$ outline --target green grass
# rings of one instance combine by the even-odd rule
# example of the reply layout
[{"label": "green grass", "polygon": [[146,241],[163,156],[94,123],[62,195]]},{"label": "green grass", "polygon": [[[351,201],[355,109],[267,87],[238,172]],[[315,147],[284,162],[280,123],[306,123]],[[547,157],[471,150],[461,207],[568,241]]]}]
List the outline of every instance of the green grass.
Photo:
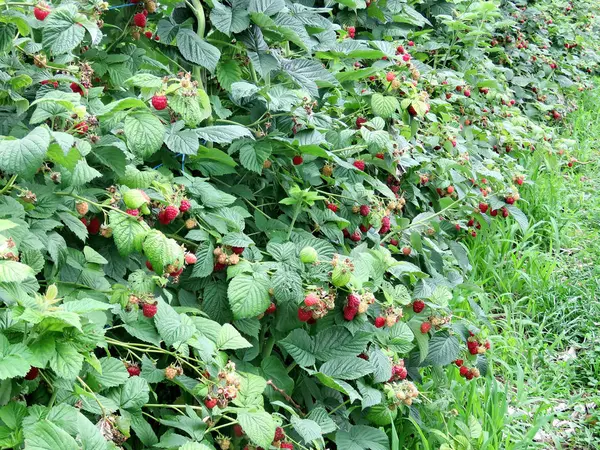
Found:
[{"label": "green grass", "polygon": [[[513,221],[494,220],[492,226],[471,243],[469,250],[473,268],[470,281],[482,286],[486,293],[478,299],[491,320],[495,334],[491,356],[495,366],[494,375],[507,387],[509,415],[505,419],[504,444],[496,448],[593,449],[600,448],[600,392],[600,298],[600,194],[600,114],[597,108],[600,97],[600,90],[581,98],[580,109],[569,118],[563,141],[555,142],[557,151],[567,143],[566,139],[575,140],[571,154],[580,161],[571,168],[559,167],[555,156],[536,154],[522,164],[530,170],[529,183],[522,190],[520,206],[530,218],[531,225],[527,233],[521,233]],[[537,432],[543,441],[533,440]]]}]

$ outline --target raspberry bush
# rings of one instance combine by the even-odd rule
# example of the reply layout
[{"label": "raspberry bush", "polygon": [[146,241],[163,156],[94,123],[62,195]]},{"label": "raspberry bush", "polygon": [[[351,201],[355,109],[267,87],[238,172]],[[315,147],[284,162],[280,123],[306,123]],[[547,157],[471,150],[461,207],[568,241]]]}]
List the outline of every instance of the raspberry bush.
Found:
[{"label": "raspberry bush", "polygon": [[427,401],[449,394],[436,389],[436,378],[472,383],[490,369],[485,353],[492,350],[485,319],[463,277],[471,269],[465,246],[494,220],[510,220],[526,231],[529,221],[519,208],[519,187],[527,182],[526,154],[541,151],[548,164],[572,164],[568,142],[557,140],[555,128],[574,106],[571,93],[585,89],[598,68],[596,7],[590,2],[447,1],[347,0],[321,3],[272,0],[108,3],[99,1],[34,3],[5,1],[0,19],[0,257],[0,447],[53,449],[170,448],[183,450],[296,448],[399,449],[398,432],[414,424],[427,425]]}]

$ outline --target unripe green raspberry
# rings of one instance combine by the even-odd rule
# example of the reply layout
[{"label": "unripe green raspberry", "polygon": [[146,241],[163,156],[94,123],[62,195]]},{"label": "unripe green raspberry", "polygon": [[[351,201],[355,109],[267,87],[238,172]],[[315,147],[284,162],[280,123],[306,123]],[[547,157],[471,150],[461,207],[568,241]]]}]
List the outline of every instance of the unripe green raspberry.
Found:
[{"label": "unripe green raspberry", "polygon": [[333,269],[332,274],[332,283],[337,287],[343,287],[347,285],[351,278],[351,273],[349,269],[338,265]]},{"label": "unripe green raspberry", "polygon": [[318,258],[318,254],[316,250],[312,247],[307,246],[302,249],[300,253],[300,260],[304,263],[310,264],[316,262]]}]

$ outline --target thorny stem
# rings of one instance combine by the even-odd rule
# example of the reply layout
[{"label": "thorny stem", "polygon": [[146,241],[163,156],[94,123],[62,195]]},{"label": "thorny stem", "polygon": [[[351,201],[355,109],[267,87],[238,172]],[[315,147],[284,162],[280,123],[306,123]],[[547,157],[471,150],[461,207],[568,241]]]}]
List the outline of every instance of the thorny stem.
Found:
[{"label": "thorny stem", "polygon": [[271,386],[274,390],[283,395],[285,399],[289,402],[304,416],[305,416],[305,414],[302,409],[300,405],[295,402],[283,389],[279,388],[274,384],[272,380],[269,379],[267,382],[267,385]]}]

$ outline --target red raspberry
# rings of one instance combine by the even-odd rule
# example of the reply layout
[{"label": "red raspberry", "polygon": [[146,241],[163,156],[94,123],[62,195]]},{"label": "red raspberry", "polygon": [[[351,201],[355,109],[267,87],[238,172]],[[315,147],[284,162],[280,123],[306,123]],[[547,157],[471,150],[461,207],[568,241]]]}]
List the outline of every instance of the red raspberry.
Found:
[{"label": "red raspberry", "polygon": [[502,210],[502,217],[507,218],[509,216],[509,212],[507,208],[503,207]]},{"label": "red raspberry", "polygon": [[386,321],[385,317],[380,316],[375,319],[375,323],[374,323],[376,328],[381,328],[385,325]]},{"label": "red raspberry", "polygon": [[148,10],[144,9],[142,12],[143,15],[147,17],[148,13]]},{"label": "red raspberry", "polygon": [[471,95],[471,91],[469,89],[465,89],[464,91],[464,95],[467,97],[470,97]]},{"label": "red raspberry", "polygon": [[350,238],[350,234],[348,230],[346,229],[348,228],[346,228],[342,230],[343,236],[346,238]]},{"label": "red raspberry", "polygon": [[154,38],[155,41],[160,41],[160,37],[157,35],[155,35]]},{"label": "red raspberry", "polygon": [[399,243],[399,241],[397,239],[393,238],[391,239],[390,240],[390,245],[396,246],[397,247]]},{"label": "red raspberry", "polygon": [[475,222],[473,218],[471,218],[467,223],[468,226],[471,227],[473,226]]},{"label": "red raspberry", "polygon": [[182,266],[181,268],[175,271],[170,273],[169,275],[173,277],[178,277],[183,272],[184,268]]},{"label": "red raspberry", "polygon": [[127,368],[128,374],[129,372],[130,377],[137,376],[138,376],[142,373],[141,372],[140,368],[136,365],[129,365]]},{"label": "red raspberry", "polygon": [[347,305],[352,308],[358,309],[361,300],[360,297],[354,294],[349,294],[347,298]]},{"label": "red raspberry", "polygon": [[357,160],[353,162],[354,167],[355,167],[361,171],[364,171],[365,167],[365,162],[362,160]]},{"label": "red raspberry", "polygon": [[304,300],[304,304],[308,307],[310,307],[316,305],[320,301],[318,296],[317,295],[313,293],[309,293],[305,298]]},{"label": "red raspberry", "polygon": [[351,240],[355,242],[357,242],[361,240],[361,236],[359,232],[360,231],[355,231],[350,237]]},{"label": "red raspberry", "polygon": [[87,219],[83,217],[84,218],[80,218],[80,220],[87,228],[88,223]]},{"label": "red raspberry", "polygon": [[265,313],[268,314],[273,314],[276,310],[276,304],[273,302],[271,302],[271,303],[267,309],[266,309]]},{"label": "red raspberry", "polygon": [[459,359],[455,360],[454,362],[457,367],[461,367],[463,365],[464,361],[465,360]]},{"label": "red raspberry", "polygon": [[157,110],[163,110],[167,107],[168,101],[166,96],[162,95],[154,95],[151,100],[152,106]]},{"label": "red raspberry", "polygon": [[77,123],[74,127],[75,131],[76,129],[78,133],[83,134],[87,133],[89,129],[89,125],[84,121]]},{"label": "red raspberry", "polygon": [[36,367],[34,367],[32,366],[24,378],[27,380],[33,380],[37,378],[39,373],[39,369]]},{"label": "red raspberry", "polygon": [[413,41],[408,41],[408,46],[413,47],[415,44]]},{"label": "red raspberry", "polygon": [[207,398],[206,398],[204,402],[205,406],[210,410],[214,408],[217,404],[217,399]]},{"label": "red raspberry", "polygon": [[362,224],[359,226],[360,231],[364,233],[367,233],[370,228],[371,230],[372,225],[370,224],[366,225]]},{"label": "red raspberry", "polygon": [[183,199],[180,204],[179,210],[182,212],[186,212],[191,208],[191,204],[188,199]]},{"label": "red raspberry", "polygon": [[374,156],[377,158],[383,160],[385,158],[384,153],[378,153]]},{"label": "red raspberry", "polygon": [[134,15],[133,20],[134,24],[139,27],[143,29],[146,25],[147,21],[146,15],[143,13],[138,13]]},{"label": "red raspberry", "polygon": [[142,307],[142,311],[144,316],[148,318],[151,318],[155,316],[157,312],[158,307],[156,303],[154,304],[144,303]]},{"label": "red raspberry", "polygon": [[292,160],[293,164],[297,166],[302,164],[303,162],[303,157],[299,155],[295,155]]},{"label": "red raspberry", "polygon": [[411,58],[410,54],[407,53],[403,55],[402,58],[404,62],[407,62],[411,60]]},{"label": "red raspberry", "polygon": [[369,356],[367,354],[363,353],[359,354],[358,357],[362,359],[367,361],[369,360]]},{"label": "red raspberry", "polygon": [[280,441],[284,440],[286,436],[284,431],[283,428],[279,427],[277,427],[274,436],[274,441]]},{"label": "red raspberry", "polygon": [[429,332],[431,328],[431,323],[429,322],[423,322],[420,327],[420,329],[421,333],[425,334]]},{"label": "red raspberry", "polygon": [[390,217],[388,216],[384,216],[382,219],[382,227],[389,227],[391,222],[390,221]]},{"label": "red raspberry", "polygon": [[242,428],[239,424],[235,424],[233,427],[233,429],[235,436],[240,437],[244,436],[244,432]]},{"label": "red raspberry", "polygon": [[144,35],[149,39],[153,38],[152,37],[152,33],[151,31],[148,31],[144,32]]},{"label": "red raspberry", "polygon": [[176,218],[179,213],[179,209],[172,205],[170,205],[165,208],[164,213],[164,218],[167,223],[171,222]]},{"label": "red raspberry", "polygon": [[478,353],[478,343],[469,341],[468,343],[467,341],[467,346],[470,354],[475,355],[479,354]]},{"label": "red raspberry", "polygon": [[213,271],[216,272],[220,271],[226,268],[226,264],[216,263],[213,268]]},{"label": "red raspberry", "polygon": [[195,264],[197,260],[197,259],[196,255],[193,253],[187,253],[185,256],[185,260],[186,264],[190,264],[188,265]]},{"label": "red raspberry", "polygon": [[367,205],[361,205],[360,208],[360,215],[365,216],[365,217],[369,215],[370,211],[370,207]]},{"label": "red raspberry", "polygon": [[484,347],[488,350],[489,350],[491,346],[489,340],[486,340],[485,344],[484,342]]},{"label": "red raspberry", "polygon": [[145,264],[148,269],[148,270],[153,271],[154,271],[153,268],[152,264],[147,260]]},{"label": "red raspberry", "polygon": [[84,92],[82,88],[78,83],[74,82],[73,81],[70,85],[71,90],[75,93],[79,93],[82,97],[84,94]]},{"label": "red raspberry", "polygon": [[412,251],[410,247],[403,247],[402,250],[403,255],[406,256],[410,256],[410,255]]},{"label": "red raspberry", "polygon": [[448,186],[447,189],[446,188],[448,194],[453,194],[455,190],[456,189],[452,186]]},{"label": "red raspberry", "polygon": [[361,128],[363,124],[367,122],[367,119],[363,117],[358,117],[355,122],[355,125],[357,129],[359,129]]},{"label": "red raspberry", "polygon": [[309,311],[302,308],[299,308],[298,311],[298,318],[301,322],[305,322],[312,318],[312,311]]},{"label": "red raspberry", "polygon": [[100,221],[97,217],[93,217],[87,226],[87,229],[90,235],[96,235],[99,233],[101,225]]},{"label": "red raspberry", "polygon": [[40,3],[38,6],[34,7],[34,15],[37,20],[42,21],[49,15],[51,10],[49,6],[48,5],[44,3]]},{"label": "red raspberry", "polygon": [[244,247],[231,247],[232,252],[238,255],[239,255],[243,253],[245,249]]},{"label": "red raspberry", "polygon": [[392,72],[388,72],[386,75],[386,80],[389,82],[393,81],[396,77],[396,75]]},{"label": "red raspberry", "polygon": [[328,209],[335,213],[338,209],[338,206],[336,204],[332,203],[327,203],[326,206]]},{"label": "red raspberry", "polygon": [[137,217],[139,214],[139,210],[135,209],[128,209],[127,208],[126,213],[132,216]]},{"label": "red raspberry", "polygon": [[465,377],[469,372],[469,369],[465,366],[461,366],[459,370],[461,376]]},{"label": "red raspberry", "polygon": [[419,313],[423,311],[425,307],[425,303],[421,300],[416,300],[413,304],[413,310],[415,313]]},{"label": "red raspberry", "polygon": [[498,214],[498,210],[491,210],[490,214],[492,217],[496,217]]},{"label": "red raspberry", "polygon": [[484,214],[486,213],[489,207],[486,203],[481,202],[478,206],[481,213]]},{"label": "red raspberry", "polygon": [[505,202],[510,205],[513,205],[515,202],[515,198],[511,196],[507,197],[506,196]]},{"label": "red raspberry", "polygon": [[396,50],[397,54],[404,54],[405,52],[405,50],[403,46],[401,45],[399,46],[398,46]]},{"label": "red raspberry", "polygon": [[353,308],[348,305],[346,307],[345,305],[343,312],[345,320],[350,321],[354,319],[358,312],[358,308]]},{"label": "red raspberry", "polygon": [[467,380],[472,380],[474,378],[474,374],[470,369],[465,376]]},{"label": "red raspberry", "polygon": [[294,446],[293,443],[281,443],[280,445],[280,449],[294,450]]}]

